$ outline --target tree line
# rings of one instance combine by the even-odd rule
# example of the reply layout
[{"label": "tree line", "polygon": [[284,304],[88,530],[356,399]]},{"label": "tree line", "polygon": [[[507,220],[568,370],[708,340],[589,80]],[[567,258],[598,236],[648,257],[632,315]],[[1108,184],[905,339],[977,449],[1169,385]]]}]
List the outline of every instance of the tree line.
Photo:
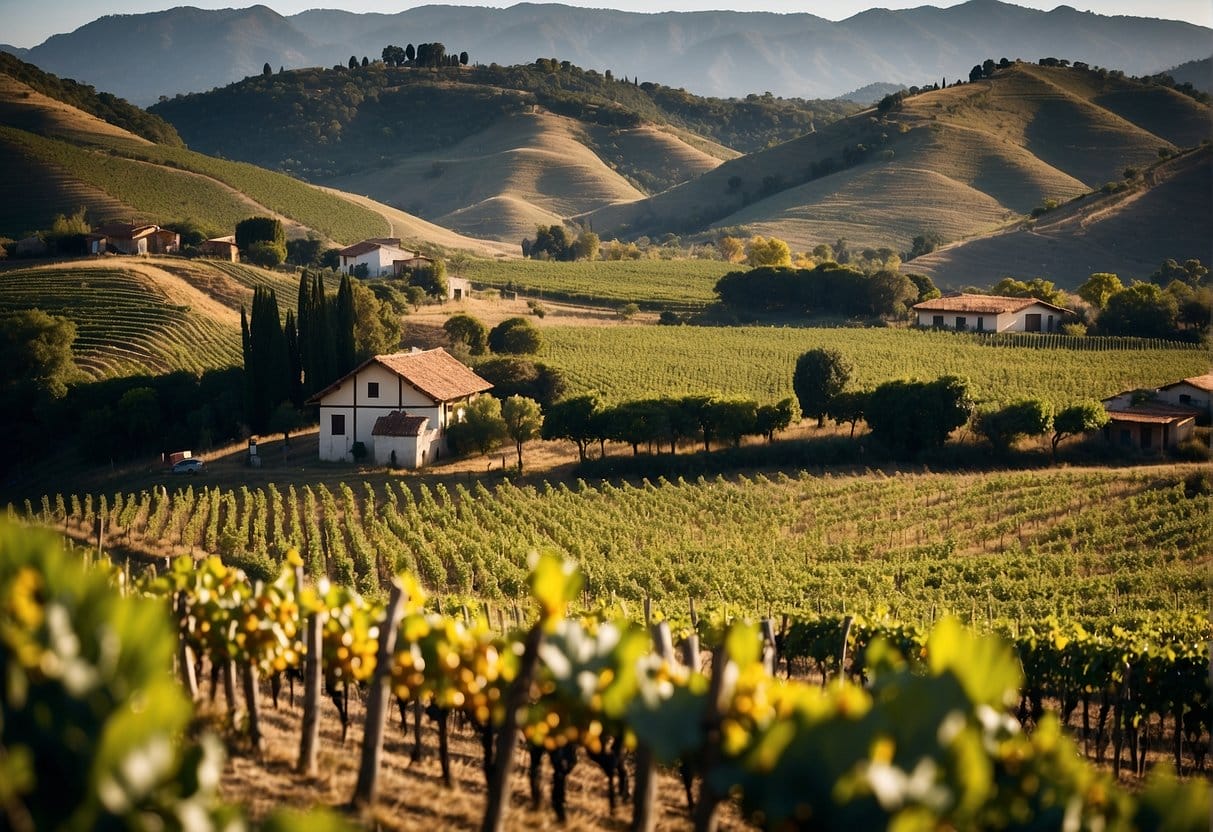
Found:
[{"label": "tree line", "polygon": [[908,276],[896,271],[883,269],[870,275],[839,263],[826,261],[810,269],[764,266],[744,271],[731,272],[720,278],[715,287],[720,303],[731,309],[755,313],[799,315],[824,314],[851,317],[899,317],[904,315],[909,304],[917,302],[920,294],[919,288]]}]

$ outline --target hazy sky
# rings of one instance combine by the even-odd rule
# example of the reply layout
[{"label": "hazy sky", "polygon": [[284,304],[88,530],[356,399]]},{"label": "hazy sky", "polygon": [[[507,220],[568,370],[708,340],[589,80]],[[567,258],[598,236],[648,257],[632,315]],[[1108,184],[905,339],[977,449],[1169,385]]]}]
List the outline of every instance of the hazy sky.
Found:
[{"label": "hazy sky", "polygon": [[[35,46],[51,35],[71,31],[105,14],[141,13],[185,5],[207,8],[227,8],[254,5],[246,0],[111,0],[0,0],[0,42],[23,47]],[[1213,2],[1209,0],[1107,0],[1072,0],[1068,4],[1080,10],[1109,15],[1135,15],[1182,20],[1213,27]],[[875,0],[830,0],[826,2],[806,2],[802,0],[747,0],[731,4],[738,11],[808,12],[837,21],[870,7],[903,8],[930,5],[945,7],[955,5],[963,0]],[[426,3],[400,0],[356,0],[348,3],[328,2],[321,0],[264,0],[264,4],[284,15],[294,14],[310,8],[340,8],[352,11],[397,12]],[[617,9],[645,12],[719,9],[725,4],[711,0],[560,0],[569,5]],[[1016,0],[1017,5],[1049,10],[1061,4],[1053,0]],[[444,4],[459,5],[508,6],[511,2],[482,2],[478,0],[442,0]]]}]

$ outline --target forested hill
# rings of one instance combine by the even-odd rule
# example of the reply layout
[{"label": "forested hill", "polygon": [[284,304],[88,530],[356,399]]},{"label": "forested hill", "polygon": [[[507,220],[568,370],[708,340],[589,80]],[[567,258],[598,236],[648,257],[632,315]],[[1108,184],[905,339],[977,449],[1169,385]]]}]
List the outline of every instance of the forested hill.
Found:
[{"label": "forested hill", "polygon": [[171,146],[182,146],[182,142],[175,129],[160,118],[108,92],[99,92],[90,86],[50,74],[4,51],[0,51],[0,74],[5,75],[48,97],[76,108],[155,143]]},{"label": "forested hill", "polygon": [[[711,155],[729,159],[728,149],[744,153],[805,134],[856,109],[850,102],[775,98],[769,94],[736,99],[706,98],[651,82],[640,83],[546,58],[527,65],[424,68],[387,66],[378,61],[365,67],[314,68],[254,76],[220,89],[169,99],[150,109],[173,124],[194,148],[320,179],[353,172],[383,159],[444,148],[487,128],[507,115],[543,109],[595,126],[629,128],[649,124],[673,130]],[[648,184],[658,189],[675,183],[660,179]]]}]

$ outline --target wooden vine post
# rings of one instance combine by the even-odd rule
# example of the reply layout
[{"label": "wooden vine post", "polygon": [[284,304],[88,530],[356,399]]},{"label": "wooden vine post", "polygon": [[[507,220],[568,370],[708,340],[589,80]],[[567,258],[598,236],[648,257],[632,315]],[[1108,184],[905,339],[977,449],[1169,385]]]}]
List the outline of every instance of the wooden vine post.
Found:
[{"label": "wooden vine post", "polygon": [[728,636],[727,630],[720,643],[713,652],[708,696],[703,721],[703,734],[704,738],[700,794],[693,811],[693,824],[696,832],[715,832],[718,826],[717,807],[723,797],[712,788],[710,776],[713,768],[720,762],[722,696],[724,692],[724,683],[730,660],[726,647]]},{"label": "wooden vine post", "polygon": [[388,605],[380,627],[376,665],[370,684],[366,716],[366,724],[358,776],[352,801],[353,806],[362,808],[373,804],[377,793],[378,778],[384,736],[389,708],[390,674],[398,628],[403,613],[404,589],[398,578],[392,581]]},{"label": "wooden vine post", "polygon": [[[635,753],[635,783],[632,824],[630,828],[636,832],[651,832],[656,826],[656,817],[657,767],[651,749],[644,744],[639,744]],[[655,652],[664,662],[671,663],[675,660],[670,629],[667,622],[663,621],[651,629]]]},{"label": "wooden vine post", "polygon": [[503,832],[505,809],[508,802],[509,783],[515,763],[515,751],[519,731],[518,714],[527,704],[533,679],[537,668],[539,649],[542,643],[544,622],[542,618],[528,631],[517,677],[508,690],[506,696],[504,721],[498,737],[492,769],[489,775],[488,794],[485,814],[481,828],[482,832]]},{"label": "wooden vine post", "polygon": [[297,771],[308,776],[316,776],[317,767],[322,669],[322,629],[324,622],[322,611],[312,611],[307,617],[305,637],[303,716],[300,749]]},{"label": "wooden vine post", "polygon": [[178,628],[178,645],[177,658],[178,668],[182,683],[191,701],[198,699],[198,685],[195,670],[195,658],[186,636],[188,624],[188,608],[187,593],[183,590],[177,593],[175,611]]},{"label": "wooden vine post", "polygon": [[844,617],[842,628],[842,635],[839,662],[839,668],[840,676],[845,679],[849,640],[853,624],[853,618],[850,614]]},{"label": "wooden vine post", "polygon": [[249,739],[255,752],[259,754],[261,750],[260,709],[258,674],[258,670],[254,661],[250,659],[244,664],[242,678],[243,692],[247,710]]}]

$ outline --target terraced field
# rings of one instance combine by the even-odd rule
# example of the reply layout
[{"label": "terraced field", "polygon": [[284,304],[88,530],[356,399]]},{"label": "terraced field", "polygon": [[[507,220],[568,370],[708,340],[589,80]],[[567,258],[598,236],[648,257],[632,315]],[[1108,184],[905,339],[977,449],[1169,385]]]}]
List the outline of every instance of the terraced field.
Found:
[{"label": "terraced field", "polygon": [[0,311],[36,308],[71,319],[78,326],[74,350],[77,363],[90,379],[139,374],[159,374],[181,369],[196,372],[238,364],[242,359],[237,314],[178,279],[144,264],[78,263],[63,267],[22,269],[0,273]]}]

